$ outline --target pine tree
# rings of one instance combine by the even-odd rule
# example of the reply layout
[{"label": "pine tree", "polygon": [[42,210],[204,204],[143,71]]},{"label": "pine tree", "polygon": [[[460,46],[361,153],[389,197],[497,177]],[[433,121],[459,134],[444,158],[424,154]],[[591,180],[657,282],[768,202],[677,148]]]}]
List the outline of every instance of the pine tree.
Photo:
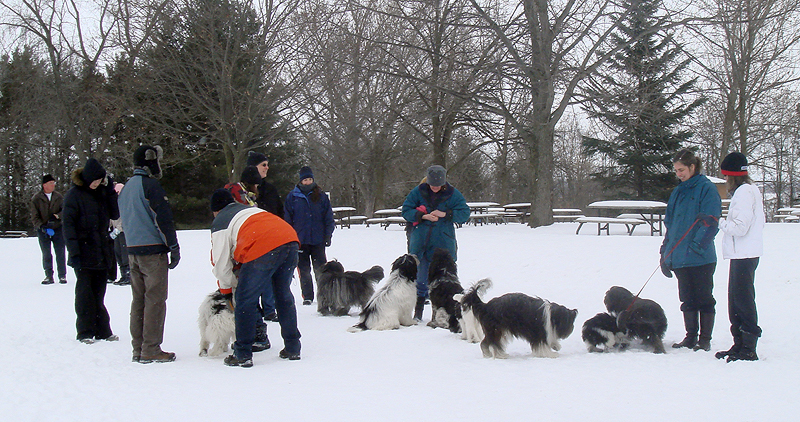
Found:
[{"label": "pine tree", "polygon": [[681,144],[692,136],[692,132],[680,128],[680,122],[706,99],[699,98],[688,104],[683,100],[693,89],[697,79],[681,82],[681,74],[689,64],[689,59],[684,57],[682,46],[676,43],[671,34],[659,29],[661,0],[626,0],[624,5],[630,14],[614,35],[613,45],[620,50],[610,61],[605,73],[592,81],[585,91],[587,100],[584,107],[590,117],[599,120],[613,135],[609,140],[596,137],[583,137],[583,145],[585,154],[603,157],[605,163],[594,176],[601,182],[606,191],[616,196],[666,200],[676,180],[672,172],[671,157],[681,148]]}]

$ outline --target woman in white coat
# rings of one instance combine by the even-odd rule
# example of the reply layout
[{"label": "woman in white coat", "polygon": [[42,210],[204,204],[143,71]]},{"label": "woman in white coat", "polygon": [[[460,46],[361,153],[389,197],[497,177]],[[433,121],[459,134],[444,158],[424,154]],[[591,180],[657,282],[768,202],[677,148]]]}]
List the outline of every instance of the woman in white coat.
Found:
[{"label": "woman in white coat", "polygon": [[754,278],[759,259],[763,252],[763,231],[765,224],[765,218],[761,194],[748,175],[746,157],[737,151],[727,155],[721,163],[721,171],[725,178],[728,191],[732,196],[727,218],[720,220],[719,227],[723,232],[723,259],[730,259],[728,294],[728,309],[734,343],[729,350],[716,353],[718,359],[727,358],[727,362],[739,360],[758,360],[756,349],[757,341],[761,334],[761,329],[758,325],[755,298]]}]

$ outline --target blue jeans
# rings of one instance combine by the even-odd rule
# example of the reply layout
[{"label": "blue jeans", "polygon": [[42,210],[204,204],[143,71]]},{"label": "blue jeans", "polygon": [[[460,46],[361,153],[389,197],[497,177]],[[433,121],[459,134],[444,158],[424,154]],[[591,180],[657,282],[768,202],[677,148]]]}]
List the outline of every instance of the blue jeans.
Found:
[{"label": "blue jeans", "polygon": [[267,284],[271,283],[275,300],[275,304],[285,349],[290,353],[300,354],[300,333],[297,327],[297,318],[295,304],[295,300],[290,288],[293,274],[297,265],[298,249],[297,243],[293,242],[278,247],[266,254],[252,261],[243,264],[240,270],[238,284],[234,294],[235,298],[235,312],[236,340],[233,347],[235,356],[239,359],[246,359],[251,358],[257,320],[262,317],[258,308],[258,301],[267,288]]},{"label": "blue jeans", "polygon": [[54,235],[51,237],[37,229],[37,234],[40,247],[42,254],[42,261],[44,272],[47,277],[52,277],[54,272],[52,259],[51,244],[55,254],[57,266],[58,279],[65,279],[67,275],[66,262],[65,241],[63,236],[62,227],[54,229]]}]

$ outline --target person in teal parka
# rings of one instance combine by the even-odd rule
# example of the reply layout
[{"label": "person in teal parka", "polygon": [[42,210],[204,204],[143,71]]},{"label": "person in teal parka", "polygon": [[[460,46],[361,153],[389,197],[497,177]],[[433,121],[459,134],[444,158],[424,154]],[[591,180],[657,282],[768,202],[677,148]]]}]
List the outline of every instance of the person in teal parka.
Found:
[{"label": "person in teal parka", "polygon": [[715,270],[717,258],[713,239],[718,231],[718,220],[721,214],[721,198],[714,184],[705,176],[701,174],[702,166],[701,160],[688,149],[683,149],[677,153],[673,160],[674,171],[680,182],[671,194],[665,214],[664,223],[667,229],[661,248],[661,269],[665,276],[672,277],[673,271],[678,279],[678,287],[686,332],[683,342],[673,344],[674,348],[686,347],[695,350],[710,350],[710,342],[714,324],[716,302],[713,296],[713,275]]},{"label": "person in teal parka", "polygon": [[444,167],[435,165],[428,168],[425,181],[413,189],[406,198],[402,207],[402,216],[413,228],[409,236],[408,251],[419,259],[417,278],[417,300],[414,317],[417,321],[421,320],[425,301],[428,296],[428,268],[434,252],[438,247],[449,251],[454,260],[457,260],[457,244],[455,234],[455,224],[462,224],[469,220],[470,210],[462,194],[446,181],[446,171]]}]

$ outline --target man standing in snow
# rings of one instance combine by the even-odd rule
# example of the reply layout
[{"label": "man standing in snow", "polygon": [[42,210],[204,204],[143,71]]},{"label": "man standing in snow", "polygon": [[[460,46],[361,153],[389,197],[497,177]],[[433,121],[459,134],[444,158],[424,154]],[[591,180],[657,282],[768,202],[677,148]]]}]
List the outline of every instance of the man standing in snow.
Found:
[{"label": "man standing in snow", "polygon": [[166,303],[168,288],[168,270],[177,267],[180,257],[180,251],[172,214],[165,192],[157,180],[161,175],[159,160],[163,154],[161,148],[143,145],[134,152],[134,173],[120,193],[119,202],[122,224],[125,229],[132,291],[130,322],[134,362],[144,363],[159,362],[173,362],[176,354],[161,350],[166,312]]},{"label": "man standing in snow", "polygon": [[236,340],[233,347],[233,354],[225,358],[224,363],[229,366],[251,367],[256,324],[261,317],[257,302],[264,291],[272,290],[285,348],[278,353],[281,358],[291,360],[300,360],[300,334],[297,327],[297,318],[294,297],[290,289],[293,274],[297,266],[299,241],[296,233],[290,225],[277,216],[258,208],[236,203],[228,189],[217,189],[211,197],[211,209],[215,217],[211,229],[213,275],[218,279],[220,292],[235,299],[235,324]]},{"label": "man standing in snow", "polygon": [[32,197],[30,205],[31,220],[36,231],[43,259],[43,268],[46,276],[41,284],[54,284],[51,245],[55,253],[59,280],[61,284],[66,284],[66,264],[65,243],[63,235],[61,217],[63,201],[63,196],[55,190],[55,180],[52,175],[48,174],[43,176],[41,184],[41,190]]}]

